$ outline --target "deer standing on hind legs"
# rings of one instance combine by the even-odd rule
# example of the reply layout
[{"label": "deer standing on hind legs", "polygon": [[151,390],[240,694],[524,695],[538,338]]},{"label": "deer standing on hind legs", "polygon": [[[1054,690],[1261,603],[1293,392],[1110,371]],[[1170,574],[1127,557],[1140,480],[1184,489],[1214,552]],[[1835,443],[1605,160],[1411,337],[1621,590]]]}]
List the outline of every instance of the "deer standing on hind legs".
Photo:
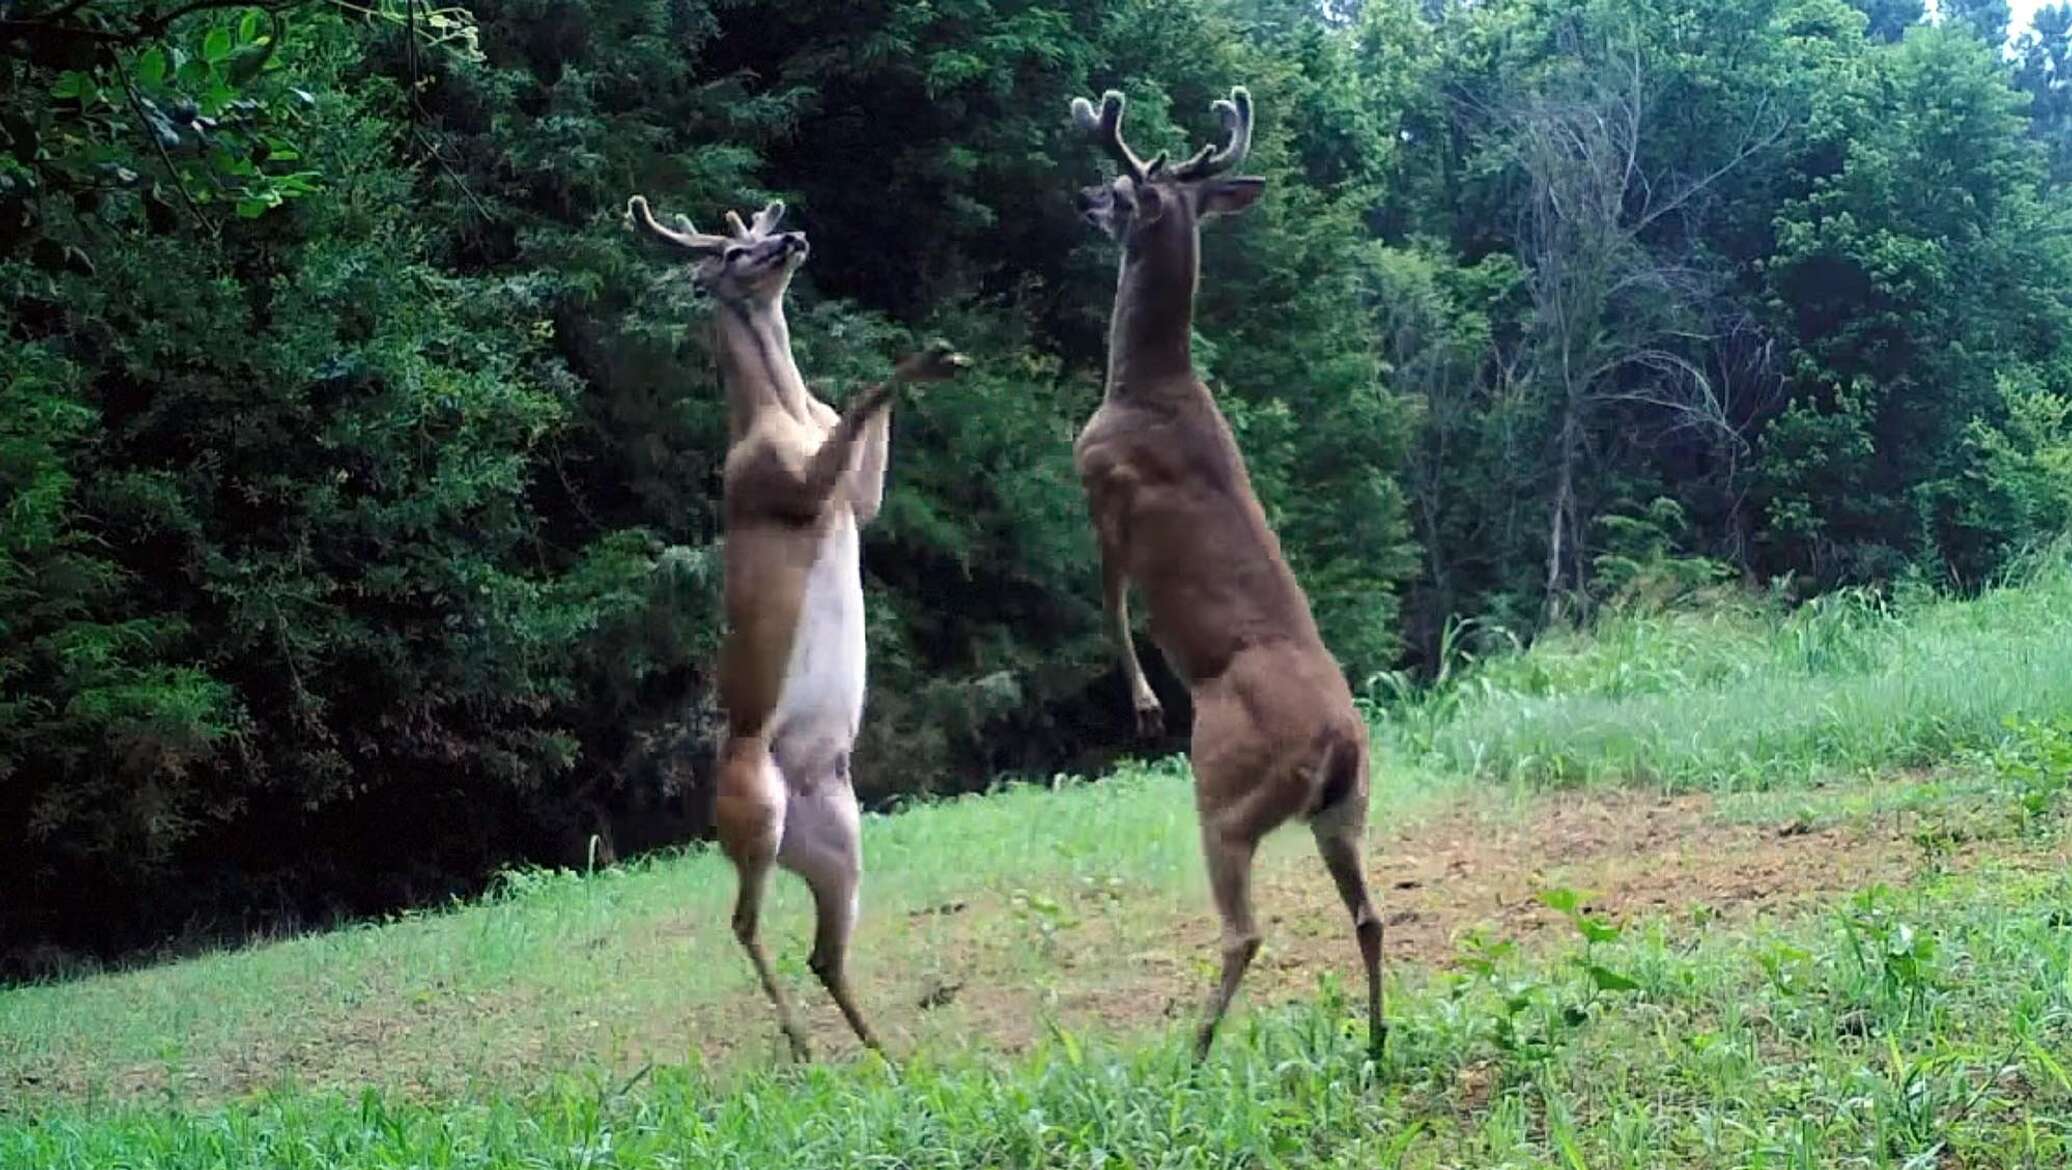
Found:
[{"label": "deer standing on hind legs", "polygon": [[1298,815],[1308,820],[1320,853],[1352,918],[1368,982],[1369,1049],[1378,1059],[1385,1039],[1381,977],[1382,926],[1369,897],[1361,863],[1368,803],[1367,731],[1260,506],[1232,433],[1191,362],[1191,329],[1202,219],[1245,211],[1263,193],[1263,179],[1230,176],[1248,154],[1252,128],[1251,98],[1241,86],[1215,105],[1228,139],[1170,167],[1163,154],[1146,164],[1123,142],[1123,95],[1108,91],[1098,109],[1082,97],[1071,104],[1075,121],[1119,166],[1115,181],[1079,192],[1082,217],[1123,245],[1104,399],[1075,443],[1075,464],[1087,495],[1100,551],[1106,611],[1142,733],[1156,735],[1163,715],[1135,652],[1127,608],[1127,586],[1134,581],[1147,605],[1153,637],[1189,688],[1195,712],[1190,751],[1206,864],[1222,928],[1222,971],[1199,1024],[1194,1055],[1202,1060],[1261,940],[1249,880],[1257,844],[1269,831]]},{"label": "deer standing on hind legs", "polygon": [[863,390],[840,416],[808,391],[793,360],[781,299],[809,248],[802,233],[777,231],[784,205],[772,202],[747,225],[729,211],[730,236],[700,234],[682,218],[674,229],[657,222],[643,197],[634,196],[627,213],[639,232],[696,259],[694,278],[715,300],[714,331],[728,404],[729,442],[723,477],[724,567],[727,628],[717,675],[729,736],[720,753],[715,820],[719,840],[740,879],[733,927],[774,1007],[795,1059],[809,1060],[811,1051],[757,936],[759,910],[773,865],[796,872],[809,886],[816,905],[816,933],[809,964],[864,1045],[879,1048],[846,980],[845,955],[857,914],[861,867],[858,807],[848,770],[865,692],[865,637],[858,530],[875,516],[883,499],[891,401],[901,383],[947,379],[966,361],[940,344],[901,362],[888,382]]}]

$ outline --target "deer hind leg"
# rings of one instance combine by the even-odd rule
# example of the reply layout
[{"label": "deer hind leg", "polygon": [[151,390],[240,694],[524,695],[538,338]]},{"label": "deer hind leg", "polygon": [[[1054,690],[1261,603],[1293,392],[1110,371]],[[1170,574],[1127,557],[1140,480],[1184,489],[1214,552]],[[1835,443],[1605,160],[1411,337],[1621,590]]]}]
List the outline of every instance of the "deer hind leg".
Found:
[{"label": "deer hind leg", "polygon": [[1369,1053],[1377,1062],[1383,1054],[1387,1034],[1382,976],[1383,925],[1371,901],[1362,866],[1367,806],[1364,790],[1345,794],[1338,802],[1325,808],[1312,822],[1311,827],[1319,852],[1351,916],[1367,981],[1369,1029]]},{"label": "deer hind leg", "polygon": [[772,1002],[795,1060],[810,1061],[810,1050],[759,938],[758,931],[761,904],[785,829],[787,789],[762,743],[738,739],[727,745],[719,778],[714,820],[722,847],[736,868],[739,886],[732,922],[735,935],[748,954],[764,990]]},{"label": "deer hind leg", "polygon": [[1249,880],[1258,838],[1248,833],[1224,831],[1207,818],[1203,824],[1203,844],[1212,893],[1222,924],[1221,953],[1221,976],[1204,1009],[1196,1036],[1195,1061],[1205,1060],[1218,1027],[1262,941],[1254,917]]},{"label": "deer hind leg", "polygon": [[833,764],[832,774],[794,793],[779,863],[805,880],[816,903],[816,932],[809,965],[865,1047],[882,1050],[859,1008],[847,978],[846,959],[858,912],[862,868],[858,805],[847,777],[846,754]]}]

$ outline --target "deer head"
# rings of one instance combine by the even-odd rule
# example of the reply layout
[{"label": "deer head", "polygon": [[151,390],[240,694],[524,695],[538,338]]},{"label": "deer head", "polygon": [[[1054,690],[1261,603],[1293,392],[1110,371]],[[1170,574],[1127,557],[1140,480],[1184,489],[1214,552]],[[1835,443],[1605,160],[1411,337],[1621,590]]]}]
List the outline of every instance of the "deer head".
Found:
[{"label": "deer head", "polygon": [[1250,207],[1264,190],[1263,178],[1230,176],[1249,153],[1253,123],[1251,97],[1241,85],[1213,105],[1223,125],[1226,140],[1222,146],[1208,146],[1178,165],[1170,165],[1163,153],[1146,163],[1123,141],[1121,124],[1126,100],[1118,91],[1105,92],[1098,110],[1083,97],[1072,102],[1074,121],[1117,163],[1118,175],[1111,183],[1081,188],[1076,201],[1082,217],[1090,224],[1131,248],[1156,236],[1191,233],[1201,218],[1240,212]]},{"label": "deer head", "polygon": [[729,235],[699,233],[687,218],[677,215],[674,228],[657,221],[644,197],[636,195],[629,200],[627,218],[637,232],[695,260],[693,278],[699,286],[721,300],[733,302],[772,302],[781,297],[790,279],[810,251],[803,232],[776,230],[786,209],[782,201],[772,201],[747,224],[733,211],[726,212]]}]

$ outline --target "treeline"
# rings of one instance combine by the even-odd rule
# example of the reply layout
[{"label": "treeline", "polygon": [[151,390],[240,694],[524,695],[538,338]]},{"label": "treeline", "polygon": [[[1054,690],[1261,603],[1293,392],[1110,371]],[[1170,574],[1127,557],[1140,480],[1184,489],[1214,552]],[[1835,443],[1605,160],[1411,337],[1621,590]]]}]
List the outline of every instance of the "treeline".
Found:
[{"label": "treeline", "polygon": [[2051,7],[2009,45],[2005,4],[1944,1],[1939,25],[1908,0],[1085,0],[772,0],[485,0],[462,10],[403,0],[160,5],[129,0],[25,0],[0,11],[0,321],[0,957],[40,944],[108,950],[174,934],[382,910],[464,889],[511,860],[567,861],[696,833],[712,740],[721,401],[689,282],[623,230],[628,193],[701,221],[781,195],[815,246],[792,300],[801,367],[835,400],[926,334],[953,338],[978,368],[898,411],[889,504],[865,543],[874,687],[856,771],[867,798],[974,789],[999,773],[1090,766],[1131,745],[1068,441],[1097,398],[1115,258],[1073,216],[1069,194],[1101,171],[1065,115],[1071,96],[1125,89],[1139,145],[1182,149],[1213,131],[1208,102],[1243,81],[1259,100],[1260,211],[1208,233],[1197,349],[1331,643],[1354,679],[1434,663],[1470,627],[1515,633],[1735,577],[1795,593],[1906,577],[1963,590],[2066,526],[2072,506],[2071,8]]}]

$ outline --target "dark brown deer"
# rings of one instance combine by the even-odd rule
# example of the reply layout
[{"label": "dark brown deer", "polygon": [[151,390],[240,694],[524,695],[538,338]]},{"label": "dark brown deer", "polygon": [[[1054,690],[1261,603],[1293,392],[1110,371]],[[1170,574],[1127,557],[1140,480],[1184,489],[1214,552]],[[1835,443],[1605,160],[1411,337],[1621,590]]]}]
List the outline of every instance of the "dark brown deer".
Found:
[{"label": "dark brown deer", "polygon": [[888,449],[889,406],[900,384],[948,378],[966,362],[940,344],[901,362],[888,382],[865,389],[840,416],[808,391],[793,360],[782,303],[784,292],[809,249],[802,233],[777,231],[784,205],[772,202],[747,225],[729,211],[730,236],[704,235],[680,218],[675,229],[656,222],[643,198],[634,196],[627,211],[638,231],[697,260],[692,276],[713,298],[715,342],[728,403],[730,441],[722,478],[726,631],[718,672],[719,693],[729,723],[717,780],[715,830],[740,879],[733,927],[777,1013],[795,1059],[809,1060],[811,1051],[757,936],[759,910],[773,864],[800,875],[816,904],[816,933],[809,964],[864,1045],[878,1047],[848,984],[844,961],[858,909],[861,864],[858,808],[848,767],[865,693],[865,637],[858,530],[875,516],[882,501]]},{"label": "dark brown deer", "polygon": [[1383,928],[1368,895],[1361,864],[1368,800],[1367,734],[1340,668],[1323,644],[1307,602],[1262,511],[1230,429],[1192,363],[1190,342],[1202,219],[1245,211],[1262,195],[1264,180],[1230,175],[1248,154],[1252,129],[1251,98],[1239,87],[1216,105],[1228,140],[1173,166],[1161,154],[1147,165],[1122,139],[1123,95],[1107,92],[1098,110],[1083,98],[1072,103],[1075,120],[1118,164],[1114,182],[1081,190],[1077,204],[1086,221],[1123,244],[1104,399],[1077,439],[1074,460],[1088,498],[1100,551],[1106,609],[1141,732],[1156,735],[1163,715],[1131,640],[1126,590],[1133,581],[1146,601],[1152,636],[1189,689],[1195,711],[1190,750],[1207,870],[1223,929],[1221,978],[1201,1015],[1195,1057],[1202,1059],[1261,941],[1249,884],[1256,846],[1268,832],[1294,817],[1304,817],[1352,919],[1367,979],[1370,1049],[1378,1058],[1385,1038],[1380,964]]}]

